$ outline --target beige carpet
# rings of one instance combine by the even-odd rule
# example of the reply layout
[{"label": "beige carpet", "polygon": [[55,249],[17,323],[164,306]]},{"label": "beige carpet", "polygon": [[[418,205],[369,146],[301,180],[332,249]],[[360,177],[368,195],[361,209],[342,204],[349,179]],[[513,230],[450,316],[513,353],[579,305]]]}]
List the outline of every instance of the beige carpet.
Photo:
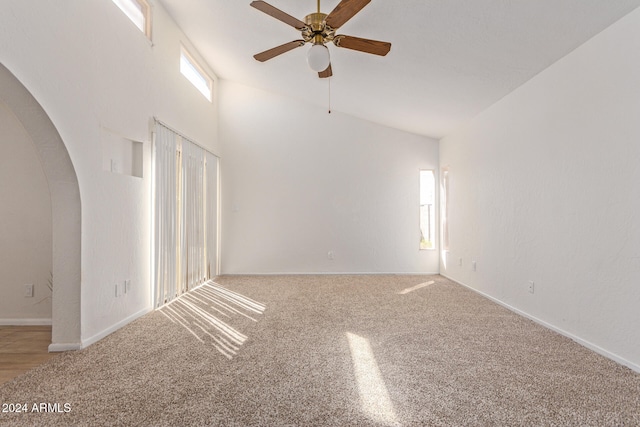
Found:
[{"label": "beige carpet", "polygon": [[[162,309],[147,315],[83,351],[64,354],[0,387],[0,402],[27,404],[28,413],[0,413],[0,425],[166,426],[332,426],[517,425],[640,426],[640,375],[505,309],[440,276],[379,276],[225,276]],[[45,413],[35,412],[33,408],[57,411]]]}]

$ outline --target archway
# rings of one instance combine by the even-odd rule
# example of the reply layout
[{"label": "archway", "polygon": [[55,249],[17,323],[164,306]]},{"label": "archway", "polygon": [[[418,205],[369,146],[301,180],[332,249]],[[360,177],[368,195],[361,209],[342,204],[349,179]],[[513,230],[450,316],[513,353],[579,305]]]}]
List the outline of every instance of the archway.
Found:
[{"label": "archway", "polygon": [[7,68],[0,64],[0,100],[11,109],[31,138],[39,155],[51,192],[53,244],[53,266],[54,288],[52,300],[52,343],[49,351],[63,351],[81,348],[81,210],[80,195],[77,177],[68,152],[57,130],[42,107],[22,84]]}]

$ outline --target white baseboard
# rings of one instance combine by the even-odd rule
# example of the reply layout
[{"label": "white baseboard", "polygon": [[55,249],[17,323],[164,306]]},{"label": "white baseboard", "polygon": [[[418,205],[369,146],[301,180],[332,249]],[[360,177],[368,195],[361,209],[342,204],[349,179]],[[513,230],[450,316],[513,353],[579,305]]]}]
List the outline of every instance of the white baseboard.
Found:
[{"label": "white baseboard", "polygon": [[50,353],[53,352],[60,352],[71,351],[80,350],[81,348],[81,344],[79,343],[57,343],[53,344],[53,343],[49,345],[48,350]]},{"label": "white baseboard", "polygon": [[87,339],[83,339],[81,344],[81,348],[83,349],[98,341],[102,339],[133,321],[147,314],[152,311],[152,308],[148,307],[128,317],[117,323],[97,334]]},{"label": "white baseboard", "polygon": [[52,318],[44,319],[37,318],[35,319],[0,319],[0,325],[5,326],[35,326],[52,325]]},{"label": "white baseboard", "polygon": [[439,272],[243,272],[241,273],[222,273],[215,278],[217,278],[223,276],[293,276],[298,275],[303,276],[324,275],[328,276],[333,275],[373,275],[371,276],[380,275],[433,275],[439,275]]},{"label": "white baseboard", "polygon": [[446,275],[442,274],[441,275],[488,299],[504,307],[513,312],[537,323],[572,340],[581,345],[605,357],[631,369],[640,374],[640,365],[637,364],[630,361],[577,336],[536,317],[527,313],[508,304],[489,295]]}]

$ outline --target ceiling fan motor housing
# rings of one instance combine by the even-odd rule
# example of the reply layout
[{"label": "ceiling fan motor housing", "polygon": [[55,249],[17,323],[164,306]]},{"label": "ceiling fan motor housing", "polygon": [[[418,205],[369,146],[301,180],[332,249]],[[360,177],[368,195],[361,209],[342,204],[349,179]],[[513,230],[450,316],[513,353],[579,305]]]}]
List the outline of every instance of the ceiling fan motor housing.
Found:
[{"label": "ceiling fan motor housing", "polygon": [[311,13],[305,17],[306,28],[302,30],[302,36],[306,42],[312,42],[315,44],[323,44],[332,41],[336,31],[326,25],[325,20],[328,14],[317,12],[319,13]]}]

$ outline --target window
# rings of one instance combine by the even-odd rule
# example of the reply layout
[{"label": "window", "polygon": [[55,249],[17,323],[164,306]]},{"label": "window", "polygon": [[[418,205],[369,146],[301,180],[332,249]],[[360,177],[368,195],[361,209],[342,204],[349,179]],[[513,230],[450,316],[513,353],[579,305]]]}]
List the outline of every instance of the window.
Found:
[{"label": "window", "polygon": [[433,170],[420,170],[420,250],[435,249],[435,176]]},{"label": "window", "polygon": [[151,28],[150,7],[147,0],[112,0],[136,26],[141,31],[149,38],[151,37]]},{"label": "window", "polygon": [[212,93],[213,81],[196,62],[190,54],[182,46],[180,61],[180,72],[204,95],[207,100],[212,101]]}]

